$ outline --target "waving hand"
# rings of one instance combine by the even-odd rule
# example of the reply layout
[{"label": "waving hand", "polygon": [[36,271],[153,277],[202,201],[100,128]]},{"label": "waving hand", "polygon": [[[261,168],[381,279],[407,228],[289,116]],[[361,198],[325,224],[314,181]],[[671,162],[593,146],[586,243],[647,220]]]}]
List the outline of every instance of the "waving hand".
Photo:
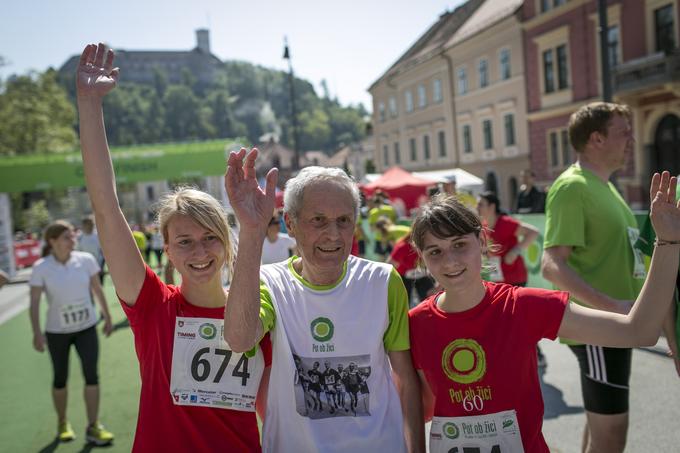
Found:
[{"label": "waving hand", "polygon": [[76,82],[77,92],[79,97],[103,97],[115,87],[117,83],[119,74],[119,68],[113,68],[114,53],[111,49],[107,49],[104,44],[100,43],[99,45],[90,44],[86,46],[81,55],[76,74]]},{"label": "waving hand", "polygon": [[657,173],[654,174],[650,187],[650,201],[651,199],[650,216],[658,240],[662,241],[680,241],[680,202],[676,202],[676,195],[677,177],[671,177],[668,171],[664,171],[661,175]]}]

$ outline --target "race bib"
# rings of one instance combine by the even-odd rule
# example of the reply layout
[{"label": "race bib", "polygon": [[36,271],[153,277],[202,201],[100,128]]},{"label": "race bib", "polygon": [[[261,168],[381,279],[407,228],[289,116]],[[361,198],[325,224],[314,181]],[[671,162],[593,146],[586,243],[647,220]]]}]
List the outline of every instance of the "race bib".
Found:
[{"label": "race bib", "polygon": [[639,229],[631,227],[627,227],[627,231],[629,240],[633,254],[634,258],[633,277],[637,279],[644,279],[646,276],[646,269],[643,256],[642,251],[636,247],[639,237]]},{"label": "race bib", "polygon": [[516,413],[513,409],[499,413],[465,417],[433,417],[430,434],[430,453],[524,453]]},{"label": "race bib", "polygon": [[488,268],[488,280],[494,282],[503,282],[504,278],[501,267],[501,257],[497,256],[489,256],[486,260],[485,264]]},{"label": "race bib", "polygon": [[81,302],[69,304],[59,307],[59,320],[61,329],[65,331],[77,331],[88,326],[93,323],[94,315],[94,310],[92,304],[88,299]]},{"label": "race bib", "polygon": [[224,323],[222,319],[177,317],[175,325],[170,391],[175,404],[179,405],[200,406],[254,412],[257,393],[264,368],[264,357],[258,345],[254,356],[248,358],[245,354],[233,352],[223,338]]}]

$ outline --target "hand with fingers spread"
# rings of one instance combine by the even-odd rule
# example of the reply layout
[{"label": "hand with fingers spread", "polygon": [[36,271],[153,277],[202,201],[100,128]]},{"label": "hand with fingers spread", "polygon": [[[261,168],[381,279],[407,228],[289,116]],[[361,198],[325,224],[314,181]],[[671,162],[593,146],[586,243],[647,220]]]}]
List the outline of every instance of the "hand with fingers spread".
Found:
[{"label": "hand with fingers spread", "polygon": [[660,175],[658,172],[654,174],[650,187],[650,199],[652,200],[650,210],[650,218],[659,241],[680,241],[680,202],[675,201],[676,195],[677,177],[671,177],[669,171],[665,171]]},{"label": "hand with fingers spread", "polygon": [[115,87],[118,81],[119,73],[119,68],[113,68],[114,53],[113,50],[107,48],[103,43],[97,45],[91,44],[86,46],[81,55],[78,65],[76,75],[76,85],[78,97],[82,98],[87,97],[102,98]]},{"label": "hand with fingers spread", "polygon": [[258,151],[255,147],[249,152],[244,148],[237,152],[231,152],[228,161],[228,167],[225,179],[225,187],[232,207],[241,226],[241,231],[259,230],[264,237],[275,206],[275,192],[279,169],[273,168],[267,173],[265,189],[261,189],[256,178],[255,165]]}]

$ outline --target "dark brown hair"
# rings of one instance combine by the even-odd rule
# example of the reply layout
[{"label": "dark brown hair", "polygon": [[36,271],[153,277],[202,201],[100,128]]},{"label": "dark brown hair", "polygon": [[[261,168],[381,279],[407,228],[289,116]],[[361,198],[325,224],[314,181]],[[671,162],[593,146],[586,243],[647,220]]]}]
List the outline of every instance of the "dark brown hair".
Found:
[{"label": "dark brown hair", "polygon": [[413,222],[411,233],[411,241],[418,251],[423,251],[425,234],[428,232],[441,239],[473,233],[478,237],[482,229],[482,225],[478,215],[457,200],[455,196],[444,194],[439,194],[433,198],[431,202],[423,206]]},{"label": "dark brown hair", "polygon": [[629,120],[631,117],[631,112],[628,106],[620,104],[601,102],[593,102],[581,107],[571,115],[568,127],[569,138],[572,146],[577,152],[583,152],[593,132],[598,132],[606,137],[609,123],[614,115],[619,115]]},{"label": "dark brown hair", "polygon": [[42,256],[44,257],[50,254],[52,250],[51,246],[50,241],[56,239],[63,234],[66,230],[73,230],[73,226],[68,222],[64,220],[57,220],[46,227],[43,234],[44,244],[42,251]]}]

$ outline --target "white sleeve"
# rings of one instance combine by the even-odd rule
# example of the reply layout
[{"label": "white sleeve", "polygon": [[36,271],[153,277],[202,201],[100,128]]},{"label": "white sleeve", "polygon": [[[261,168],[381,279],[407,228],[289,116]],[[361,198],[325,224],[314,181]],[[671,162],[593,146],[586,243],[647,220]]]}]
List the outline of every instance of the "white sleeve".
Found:
[{"label": "white sleeve", "polygon": [[42,274],[42,269],[43,267],[39,265],[35,265],[32,269],[31,275],[29,279],[29,286],[40,287],[44,287],[44,277]]},{"label": "white sleeve", "polygon": [[92,254],[88,253],[84,253],[83,257],[84,256],[89,275],[92,276],[97,275],[101,270],[101,269],[95,258]]}]

